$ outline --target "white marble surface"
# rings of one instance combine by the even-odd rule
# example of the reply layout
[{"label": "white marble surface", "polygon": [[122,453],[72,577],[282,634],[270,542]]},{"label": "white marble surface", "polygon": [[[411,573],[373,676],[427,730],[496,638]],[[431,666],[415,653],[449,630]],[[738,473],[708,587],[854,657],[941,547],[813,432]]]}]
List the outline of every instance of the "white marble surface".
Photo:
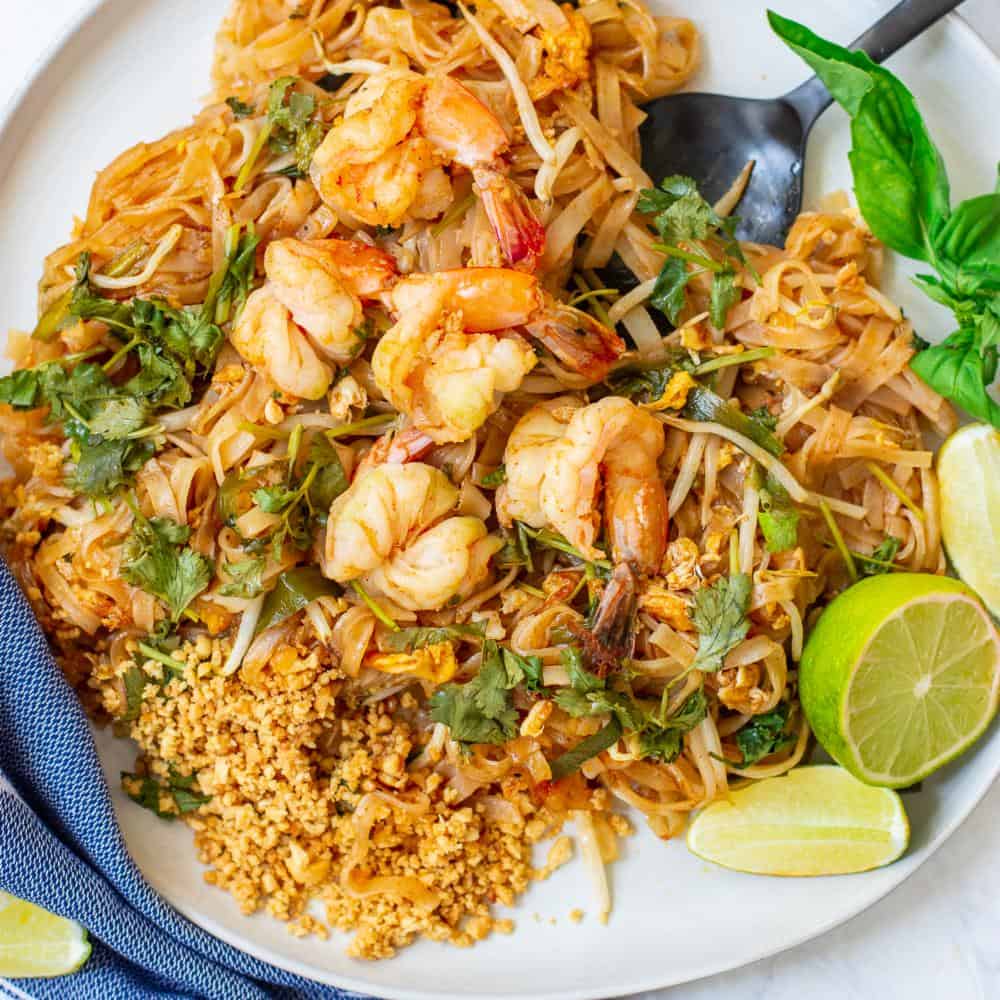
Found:
[{"label": "white marble surface", "polygon": [[[838,930],[779,956],[733,972],[669,990],[644,995],[644,1000],[801,1000],[946,1000],[995,1000],[1000,994],[1000,783],[943,849],[896,892]],[[2,0],[4,28],[0,49],[0,105],[5,105],[60,29],[83,5],[84,0]],[[968,0],[961,10],[972,25],[1000,53],[1000,0]]]}]

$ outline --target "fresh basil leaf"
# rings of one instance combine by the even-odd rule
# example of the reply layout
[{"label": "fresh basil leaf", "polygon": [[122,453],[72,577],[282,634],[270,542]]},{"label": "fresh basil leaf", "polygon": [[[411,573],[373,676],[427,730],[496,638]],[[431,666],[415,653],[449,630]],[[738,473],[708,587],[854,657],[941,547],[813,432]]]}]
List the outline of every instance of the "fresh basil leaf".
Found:
[{"label": "fresh basil leaf", "polygon": [[933,260],[932,240],[950,213],[950,194],[947,174],[942,158],[931,139],[911,93],[893,74],[871,61],[865,54],[851,51],[820,38],[804,26],[769,12],[772,29],[809,64],[851,116],[852,148],[849,155],[859,207],[875,236],[892,248],[914,259]]},{"label": "fresh basil leaf", "polygon": [[340,596],[343,592],[341,587],[335,582],[323,576],[317,566],[300,566],[283,572],[278,577],[274,587],[267,595],[264,601],[255,631],[255,635],[280,623],[299,611],[314,600],[324,596]]},{"label": "fresh basil leaf", "polygon": [[997,360],[997,347],[991,347],[981,354],[971,330],[960,330],[948,337],[944,342],[921,351],[911,359],[910,366],[922,380],[941,395],[952,400],[973,416],[1000,428],[1000,405],[991,397],[988,387],[996,376]]},{"label": "fresh basil leaf", "polygon": [[970,276],[989,276],[1000,283],[1000,194],[990,193],[961,202],[954,210],[936,236],[934,243],[935,254],[955,264],[958,269],[956,280],[957,290],[962,293],[964,284]]}]

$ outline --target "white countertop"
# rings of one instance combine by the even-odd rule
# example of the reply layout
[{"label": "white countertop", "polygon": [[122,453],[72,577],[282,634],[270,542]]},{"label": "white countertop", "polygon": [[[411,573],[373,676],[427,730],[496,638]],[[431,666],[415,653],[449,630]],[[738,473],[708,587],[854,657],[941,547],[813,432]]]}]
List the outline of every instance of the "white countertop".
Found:
[{"label": "white countertop", "polygon": [[[1000,783],[938,854],[893,894],[837,930],[779,956],[727,974],[644,996],[644,1000],[837,1000],[990,1000],[1000,997]],[[4,35],[0,65],[0,107],[4,106],[60,28],[83,6],[85,0],[4,0]],[[970,23],[1000,52],[1000,2],[996,0],[968,0],[961,10]]]}]

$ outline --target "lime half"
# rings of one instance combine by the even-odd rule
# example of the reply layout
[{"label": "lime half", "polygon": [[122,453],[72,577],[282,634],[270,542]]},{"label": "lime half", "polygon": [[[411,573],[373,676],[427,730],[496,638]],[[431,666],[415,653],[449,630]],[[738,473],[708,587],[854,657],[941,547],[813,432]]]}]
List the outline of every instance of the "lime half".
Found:
[{"label": "lime half", "polygon": [[994,615],[1000,616],[1000,458],[1000,432],[986,424],[971,424],[960,429],[946,441],[939,453],[937,463],[941,512],[942,536],[947,553],[959,576],[977,592]]},{"label": "lime half", "polygon": [[89,958],[91,949],[86,930],[74,921],[56,916],[32,904],[0,891],[0,977],[54,977],[77,971]]},{"label": "lime half", "polygon": [[746,873],[789,876],[817,876],[855,873],[882,866],[895,860],[907,849],[909,825],[898,793],[864,784],[840,767],[826,765],[797,768],[781,776],[761,780],[731,793],[728,800],[718,800],[702,810],[690,826],[687,839],[689,849],[701,858]]},{"label": "lime half", "polygon": [[827,752],[860,779],[875,786],[904,787],[919,781],[967,749],[981,735],[996,712],[1000,687],[1000,639],[989,615],[972,590],[960,581],[940,576],[900,573],[867,578],[839,595],[821,615],[806,644],[799,672],[800,697],[809,724]]}]

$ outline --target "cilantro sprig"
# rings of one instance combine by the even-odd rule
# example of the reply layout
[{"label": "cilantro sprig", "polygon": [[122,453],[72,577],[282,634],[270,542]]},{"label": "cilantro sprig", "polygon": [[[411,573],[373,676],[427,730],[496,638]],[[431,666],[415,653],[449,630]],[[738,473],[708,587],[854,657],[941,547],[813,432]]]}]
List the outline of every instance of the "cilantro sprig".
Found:
[{"label": "cilantro sprig", "polygon": [[191,529],[168,518],[146,518],[133,503],[133,525],[123,545],[121,570],[124,580],[161,599],[169,608],[173,621],[177,620],[195,597],[208,587],[212,576],[212,564],[206,557],[187,547]]},{"label": "cilantro sprig", "polygon": [[705,672],[714,672],[722,668],[725,656],[743,640],[749,631],[750,624],[748,618],[752,585],[748,574],[737,573],[727,577],[722,577],[710,586],[699,589],[694,596],[691,619],[699,634],[699,645],[692,667]]},{"label": "cilantro sprig", "polygon": [[271,85],[268,97],[267,116],[270,127],[268,140],[271,151],[279,154],[295,152],[295,177],[306,177],[313,155],[325,136],[326,126],[316,118],[317,104],[314,95],[302,93],[293,89],[299,81],[297,77],[287,76],[275,80]]},{"label": "cilantro sprig", "polygon": [[771,711],[754,717],[736,733],[735,739],[742,756],[742,766],[747,767],[787,746],[795,740],[795,736],[786,732],[790,709],[788,703],[782,701]]},{"label": "cilantro sprig", "polygon": [[[286,474],[278,483],[257,486],[252,493],[252,500],[263,512],[278,515],[280,521],[268,536],[274,560],[279,560],[285,543],[290,542],[304,552],[310,547],[317,529],[325,525],[332,502],[348,488],[349,481],[336,449],[323,434],[313,435],[306,450],[304,462],[299,461],[297,439],[295,434],[290,440]],[[232,523],[232,512],[220,506],[220,513]],[[225,500],[220,490],[219,503],[231,503],[231,491],[227,492]]]},{"label": "cilantro sprig", "polygon": [[[683,735],[700,723],[707,713],[707,701],[700,687],[674,711],[670,711],[668,687],[660,699],[651,703],[635,697],[628,689],[612,689],[608,681],[587,670],[580,650],[569,645],[560,653],[570,681],[569,687],[560,689],[554,696],[556,704],[574,718],[608,714],[617,725],[619,734],[630,732],[637,733],[641,756],[668,762],[674,761],[681,751]],[[583,757],[578,746],[552,763],[553,776],[564,776],[613,743],[594,749],[601,741],[590,738],[594,743],[586,748],[593,751]],[[600,731],[606,740],[612,733],[606,728]]]},{"label": "cilantro sprig", "polygon": [[535,658],[524,658],[488,639],[483,642],[482,661],[478,674],[464,685],[451,684],[437,690],[430,699],[430,713],[432,720],[448,725],[453,739],[467,747],[479,743],[502,744],[516,735],[518,716],[512,700],[512,690],[531,676],[541,679],[541,662]]},{"label": "cilantro sprig", "polygon": [[654,223],[660,235],[660,243],[654,247],[667,256],[656,282],[650,301],[676,326],[687,301],[687,287],[692,277],[702,273],[711,273],[710,306],[711,323],[718,329],[724,328],[728,310],[740,300],[741,292],[737,282],[737,265],[746,265],[745,257],[734,234],[739,219],[732,217],[720,217],[699,192],[696,182],[689,177],[674,175],[662,179],[659,189],[646,189],[641,192],[637,207],[640,212],[655,214]]},{"label": "cilantro sprig", "polygon": [[[0,378],[0,401],[21,410],[48,406],[51,422],[62,425],[76,467],[69,484],[88,496],[106,496],[127,483],[155,451],[160,428],[155,422],[155,412],[185,406],[193,397],[195,381],[208,373],[225,337],[217,322],[225,322],[245,299],[253,279],[257,236],[248,232],[241,237],[236,229],[230,231],[230,251],[222,268],[212,277],[205,303],[198,309],[176,309],[161,300],[134,298],[125,302],[104,296],[90,282],[91,259],[85,252],[78,261],[75,284],[62,303],[63,319],[101,320],[120,344],[101,365],[89,360],[99,349],[80,355],[70,355]],[[116,377],[128,355],[135,354],[135,373],[125,380]],[[53,319],[53,334],[61,321]]]}]

